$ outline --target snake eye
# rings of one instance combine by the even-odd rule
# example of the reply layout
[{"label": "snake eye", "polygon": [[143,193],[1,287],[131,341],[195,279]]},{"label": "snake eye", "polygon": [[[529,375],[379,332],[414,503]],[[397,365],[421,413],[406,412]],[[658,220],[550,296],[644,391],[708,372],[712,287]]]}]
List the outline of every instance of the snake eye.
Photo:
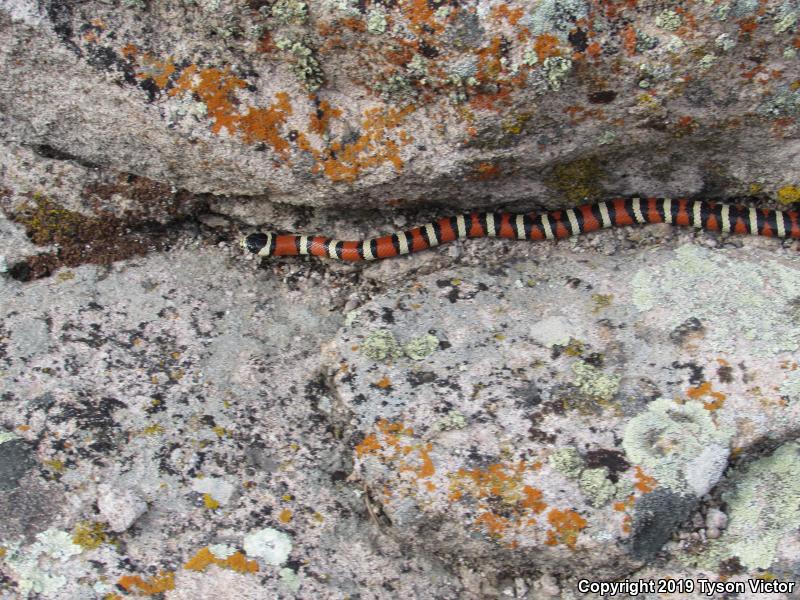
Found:
[{"label": "snake eye", "polygon": [[259,232],[248,235],[242,242],[242,245],[245,249],[254,254],[258,254],[267,244],[269,240],[268,234]]}]

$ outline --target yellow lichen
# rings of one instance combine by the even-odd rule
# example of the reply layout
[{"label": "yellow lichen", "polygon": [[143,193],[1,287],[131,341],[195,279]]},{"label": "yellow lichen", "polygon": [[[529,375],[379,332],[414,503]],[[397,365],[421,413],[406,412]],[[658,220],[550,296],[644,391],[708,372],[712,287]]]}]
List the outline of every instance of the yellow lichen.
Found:
[{"label": "yellow lichen", "polygon": [[163,572],[147,581],[136,575],[128,575],[122,576],[116,583],[128,592],[136,592],[140,595],[154,595],[163,593],[170,590],[175,589],[174,578],[174,573],[170,572]]},{"label": "yellow lichen", "polygon": [[788,204],[800,202],[800,187],[792,185],[788,185],[779,189],[777,193],[778,201],[783,204]]},{"label": "yellow lichen", "polygon": [[195,571],[203,571],[212,564],[241,573],[254,573],[259,571],[258,563],[254,560],[247,560],[246,556],[239,552],[235,552],[223,560],[215,556],[207,546],[200,550],[190,559],[184,565],[184,569]]},{"label": "yellow lichen", "polygon": [[73,531],[72,539],[73,543],[87,550],[95,549],[110,541],[110,539],[106,532],[106,526],[104,523],[88,521],[84,521],[76,525]]}]

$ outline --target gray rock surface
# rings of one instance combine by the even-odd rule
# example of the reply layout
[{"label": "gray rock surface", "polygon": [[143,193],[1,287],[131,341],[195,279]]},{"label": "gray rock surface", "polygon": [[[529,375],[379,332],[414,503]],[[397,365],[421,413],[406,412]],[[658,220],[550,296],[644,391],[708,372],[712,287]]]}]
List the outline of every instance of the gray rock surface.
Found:
[{"label": "gray rock surface", "polygon": [[[166,598],[210,598],[226,589],[245,599],[274,594],[283,597],[580,597],[579,578],[685,578],[744,582],[768,571],[781,581],[797,579],[795,513],[797,409],[795,300],[799,293],[800,266],[792,244],[649,227],[606,232],[556,244],[505,244],[500,239],[465,242],[363,269],[317,261],[276,260],[259,269],[232,247],[203,245],[199,234],[183,231],[171,251],[103,266],[85,265],[30,282],[3,279],[2,457],[27,449],[11,489],[0,491],[0,502],[9,516],[2,527],[2,584],[9,593],[55,599],[164,592]],[[720,282],[738,282],[720,299]]]},{"label": "gray rock surface", "polygon": [[797,195],[797,36],[798,8],[788,0],[678,4],[591,3],[582,1],[425,3],[410,0],[393,4],[331,0],[309,4],[298,0],[217,2],[204,0],[121,3],[5,0],[0,4],[0,113],[2,138],[45,156],[81,164],[109,177],[135,175],[193,194],[258,196],[296,205],[355,206],[437,202],[463,206],[535,202],[552,206],[607,194],[709,194],[722,197],[758,193],[787,198]]},{"label": "gray rock surface", "polygon": [[754,197],[753,203],[790,208],[798,203],[799,8],[790,0],[672,3],[563,1],[380,2],[271,0],[0,1],[0,599],[376,598],[597,598],[588,581],[692,582],[694,588],[644,589],[647,598],[708,598],[701,581],[744,599],[797,599],[798,590],[752,591],[749,582],[796,582],[800,575],[798,436],[800,420],[800,263],[798,242],[720,236],[659,226],[606,231],[556,243],[460,242],[408,257],[359,265],[279,258],[259,265],[236,247],[238,236],[256,226],[357,239],[425,222],[449,208],[495,206],[518,210],[554,208],[621,195]]}]

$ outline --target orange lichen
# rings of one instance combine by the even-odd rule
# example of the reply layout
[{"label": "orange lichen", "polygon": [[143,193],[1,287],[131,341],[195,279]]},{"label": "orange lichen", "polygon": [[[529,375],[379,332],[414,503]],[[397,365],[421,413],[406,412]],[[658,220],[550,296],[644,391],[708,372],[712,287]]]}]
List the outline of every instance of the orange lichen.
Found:
[{"label": "orange lichen", "polygon": [[158,60],[146,53],[141,58],[142,70],[136,73],[137,79],[150,79],[160,90],[166,88],[169,82],[170,78],[175,72],[176,68],[170,57],[164,61]]},{"label": "orange lichen", "polygon": [[706,410],[711,411],[717,410],[723,406],[726,396],[724,393],[714,391],[710,382],[704,382],[698,386],[689,388],[687,391],[687,395],[689,398],[697,400],[706,397],[710,397],[711,401],[704,401],[703,405]]},{"label": "orange lichen", "polygon": [[402,12],[411,24],[411,29],[416,33],[425,33],[428,31],[435,33],[440,32],[443,28],[442,24],[435,19],[435,13],[428,0],[407,0],[401,4]]},{"label": "orange lichen", "polygon": [[224,559],[220,559],[213,554],[207,546],[200,550],[190,559],[184,565],[184,569],[195,571],[203,571],[212,564],[241,573],[254,573],[259,571],[258,563],[254,560],[247,560],[246,556],[240,552],[236,552]]},{"label": "orange lichen", "polygon": [[622,36],[623,38],[623,46],[627,55],[632,56],[636,54],[637,36],[635,28],[632,26],[628,26],[623,32]]},{"label": "orange lichen", "polygon": [[136,593],[139,595],[154,595],[163,593],[167,591],[175,589],[174,578],[174,573],[170,572],[163,572],[158,575],[148,580],[144,580],[140,576],[134,575],[126,575],[121,577],[116,583],[127,591]]},{"label": "orange lichen", "polygon": [[246,88],[246,82],[232,75],[229,68],[224,69],[210,68],[199,71],[196,65],[190,65],[183,70],[169,94],[176,95],[186,91],[195,94],[206,106],[208,116],[213,119],[212,128],[213,133],[219,133],[224,126],[232,136],[236,131],[236,127],[240,116],[236,110],[236,100],[233,95],[235,90]]},{"label": "orange lichen", "polygon": [[517,24],[517,23],[524,14],[524,9],[520,7],[521,8],[510,9],[506,4],[502,4],[493,8],[492,15],[495,19],[504,18],[508,21],[509,24],[513,26]]},{"label": "orange lichen", "polygon": [[562,510],[553,508],[549,512],[547,516],[548,523],[554,528],[547,531],[547,537],[545,544],[552,546],[559,544],[563,544],[572,549],[575,547],[579,533],[587,525],[587,521],[576,512],[570,509]]},{"label": "orange lichen", "polygon": [[124,45],[119,51],[124,58],[129,59],[134,57],[138,54],[139,50],[137,46],[131,43]]},{"label": "orange lichen", "polygon": [[634,483],[634,488],[643,493],[648,493],[653,491],[658,484],[658,481],[654,478],[644,473],[640,466],[636,466],[634,476],[636,483]]},{"label": "orange lichen", "polygon": [[329,124],[331,118],[339,118],[342,114],[342,110],[331,106],[327,100],[321,100],[315,113],[312,113],[309,126],[311,131],[319,135],[321,135],[328,130]]},{"label": "orange lichen", "polygon": [[751,33],[757,29],[758,25],[754,17],[748,17],[750,18],[745,18],[738,21],[740,32],[742,35]]},{"label": "orange lichen", "polygon": [[490,536],[497,537],[502,537],[511,524],[512,523],[508,519],[490,512],[485,512],[476,517],[475,522],[476,524],[483,525]]},{"label": "orange lichen", "polygon": [[390,387],[391,387],[391,382],[389,378],[385,376],[378,380],[375,384],[376,386],[382,389],[386,389]]},{"label": "orange lichen", "polygon": [[536,37],[534,45],[534,51],[536,52],[539,62],[541,62],[550,57],[560,56],[562,51],[558,48],[559,42],[558,38],[550,34],[543,34]]},{"label": "orange lichen", "polygon": [[275,151],[285,154],[289,149],[289,143],[279,135],[279,129],[292,113],[289,97],[285,92],[278,92],[276,96],[276,102],[268,108],[256,108],[250,107],[245,115],[240,118],[237,127],[246,143],[267,142]]},{"label": "orange lichen", "polygon": [[[331,144],[322,152],[316,153],[317,163],[312,172],[322,171],[330,180],[352,182],[362,169],[379,165],[389,161],[397,171],[402,170],[403,164],[399,152],[401,145],[388,137],[389,131],[398,127],[406,116],[416,110],[412,104],[401,109],[390,107],[385,109],[380,107],[369,109],[364,112],[365,118],[362,123],[363,133],[354,142],[345,144],[337,141]],[[400,143],[404,145],[414,140],[410,135],[400,138]]]},{"label": "orange lichen", "polygon": [[479,180],[484,181],[495,179],[499,177],[501,173],[501,168],[497,165],[486,162],[482,162],[477,165],[475,178]]},{"label": "orange lichen", "polygon": [[292,518],[292,511],[288,509],[284,509],[279,513],[278,517],[279,521],[280,521],[285,524],[290,522]]}]

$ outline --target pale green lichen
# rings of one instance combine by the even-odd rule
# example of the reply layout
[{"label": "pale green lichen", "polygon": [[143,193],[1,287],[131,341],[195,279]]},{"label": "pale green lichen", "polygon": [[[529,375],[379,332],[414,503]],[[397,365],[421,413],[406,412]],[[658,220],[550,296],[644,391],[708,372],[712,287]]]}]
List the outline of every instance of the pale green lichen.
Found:
[{"label": "pale green lichen", "polygon": [[292,542],[290,537],[286,533],[270,528],[266,528],[246,535],[243,542],[243,548],[248,556],[261,559],[268,565],[278,566],[284,563],[287,559],[292,549]]},{"label": "pale green lichen", "polygon": [[377,34],[381,34],[385,33],[387,26],[386,14],[382,7],[377,7],[371,10],[370,10],[367,16],[367,29],[370,33]]},{"label": "pale green lichen", "polygon": [[646,411],[633,418],[626,426],[623,439],[623,447],[630,462],[642,466],[647,474],[655,478],[660,485],[682,495],[692,494],[701,497],[716,483],[726,466],[732,432],[726,428],[717,428],[709,413],[701,403],[691,402],[680,404],[667,399],[660,399],[650,403]]},{"label": "pale green lichen", "polygon": [[784,16],[775,24],[774,28],[774,32],[777,34],[793,31],[798,21],[798,13],[789,13]]},{"label": "pale green lichen", "polygon": [[295,0],[278,0],[273,5],[271,11],[272,16],[284,24],[304,24],[308,18],[308,7],[306,2]]},{"label": "pale green lichen", "polygon": [[787,397],[790,402],[800,403],[800,371],[793,371],[787,376],[786,380],[782,383],[779,391],[781,395]]},{"label": "pale green lichen", "polygon": [[568,32],[575,26],[576,21],[587,18],[589,9],[589,5],[584,0],[540,0],[532,4],[528,27],[534,35],[555,31]]},{"label": "pale green lichen", "polygon": [[41,558],[46,558],[61,563],[65,563],[73,556],[80,554],[82,550],[80,546],[72,542],[72,536],[67,532],[53,529],[49,529],[36,535],[36,541],[27,550],[23,550],[19,544],[11,544],[6,547],[6,552],[3,559],[8,568],[16,574],[18,589],[25,597],[31,592],[49,596],[54,594],[69,581],[66,576],[58,572],[58,568],[55,564],[47,570],[40,567],[39,563]]},{"label": "pale green lichen", "polygon": [[608,478],[608,469],[604,467],[598,467],[600,468],[584,469],[580,475],[579,482],[579,486],[582,492],[592,506],[597,507],[604,505],[614,498],[616,493],[616,486]]},{"label": "pale green lichen", "polygon": [[700,562],[714,568],[722,561],[736,557],[743,566],[752,569],[767,569],[776,558],[782,538],[796,529],[800,516],[800,443],[794,442],[781,446],[770,456],[756,461],[731,477],[731,491],[723,494],[722,498],[727,503],[728,525],[721,538],[711,541]]},{"label": "pale green lichen", "polygon": [[0,444],[19,438],[19,436],[18,436],[12,432],[10,432],[0,431]]},{"label": "pale green lichen", "polygon": [[[643,313],[659,307],[658,326],[671,331],[691,318],[699,319],[704,325],[706,333],[703,342],[711,352],[730,352],[732,340],[741,339],[747,344],[747,351],[756,356],[773,356],[782,352],[794,352],[800,348],[800,328],[786,328],[786,308],[797,295],[800,288],[800,271],[789,268],[776,261],[731,260],[728,256],[699,247],[686,245],[675,250],[675,258],[658,267],[640,268],[631,279],[633,304]],[[718,281],[736,281],[736,286],[729,286],[724,294],[719,293]]]},{"label": "pale green lichen", "polygon": [[723,33],[715,38],[715,45],[723,51],[727,52],[736,46],[737,42],[734,37],[727,33]]},{"label": "pale green lichen", "polygon": [[658,27],[668,31],[676,31],[682,24],[682,18],[679,14],[672,10],[664,10],[656,17],[655,22]]},{"label": "pale green lichen", "polygon": [[562,57],[557,56],[546,58],[543,62],[543,67],[549,88],[555,91],[559,90],[563,82],[567,77],[572,68],[572,60]]},{"label": "pale green lichen", "polygon": [[434,427],[441,431],[463,429],[466,425],[467,421],[465,416],[460,411],[453,409],[448,412],[445,416],[441,418],[435,423]]},{"label": "pale green lichen", "polygon": [[423,360],[435,351],[439,346],[439,341],[437,337],[430,334],[427,334],[414,338],[404,346],[404,351],[407,356],[413,360]]},{"label": "pale green lichen", "polygon": [[583,393],[602,402],[610,402],[619,390],[620,377],[615,375],[610,375],[605,373],[599,369],[583,361],[578,361],[572,365],[572,370],[576,377],[573,382],[576,387]]},{"label": "pale green lichen", "polygon": [[554,451],[549,457],[548,462],[551,467],[566,477],[573,479],[578,477],[583,469],[584,463],[577,449],[571,446],[565,446]]},{"label": "pale green lichen", "polygon": [[360,347],[362,353],[368,358],[375,361],[384,361],[399,358],[403,356],[403,349],[400,345],[390,330],[382,329],[369,333]]},{"label": "pale green lichen", "polygon": [[608,145],[612,143],[616,140],[616,134],[612,131],[608,130],[601,133],[597,140],[598,144],[603,145]]},{"label": "pale green lichen", "polygon": [[636,51],[640,53],[653,49],[659,45],[659,38],[650,35],[644,31],[636,30]]},{"label": "pale green lichen", "polygon": [[281,37],[275,40],[276,47],[282,50],[287,51],[293,55],[295,59],[292,69],[294,73],[310,91],[315,91],[319,89],[324,82],[324,74],[318,61],[314,55],[313,50],[304,42],[294,40],[288,37]]},{"label": "pale green lichen", "polygon": [[532,48],[525,51],[523,55],[522,62],[525,65],[530,66],[534,66],[538,61],[538,55],[535,50]]},{"label": "pale green lichen", "polygon": [[281,583],[294,593],[298,591],[300,586],[300,582],[296,572],[292,568],[284,567],[279,571],[279,575]]},{"label": "pale green lichen", "polygon": [[213,544],[208,546],[208,549],[214,557],[220,560],[225,560],[231,556],[237,553],[237,549],[231,546],[224,544]]},{"label": "pale green lichen", "polygon": [[698,63],[698,67],[702,70],[707,70],[713,66],[716,61],[718,57],[715,55],[710,53],[703,56]]}]

